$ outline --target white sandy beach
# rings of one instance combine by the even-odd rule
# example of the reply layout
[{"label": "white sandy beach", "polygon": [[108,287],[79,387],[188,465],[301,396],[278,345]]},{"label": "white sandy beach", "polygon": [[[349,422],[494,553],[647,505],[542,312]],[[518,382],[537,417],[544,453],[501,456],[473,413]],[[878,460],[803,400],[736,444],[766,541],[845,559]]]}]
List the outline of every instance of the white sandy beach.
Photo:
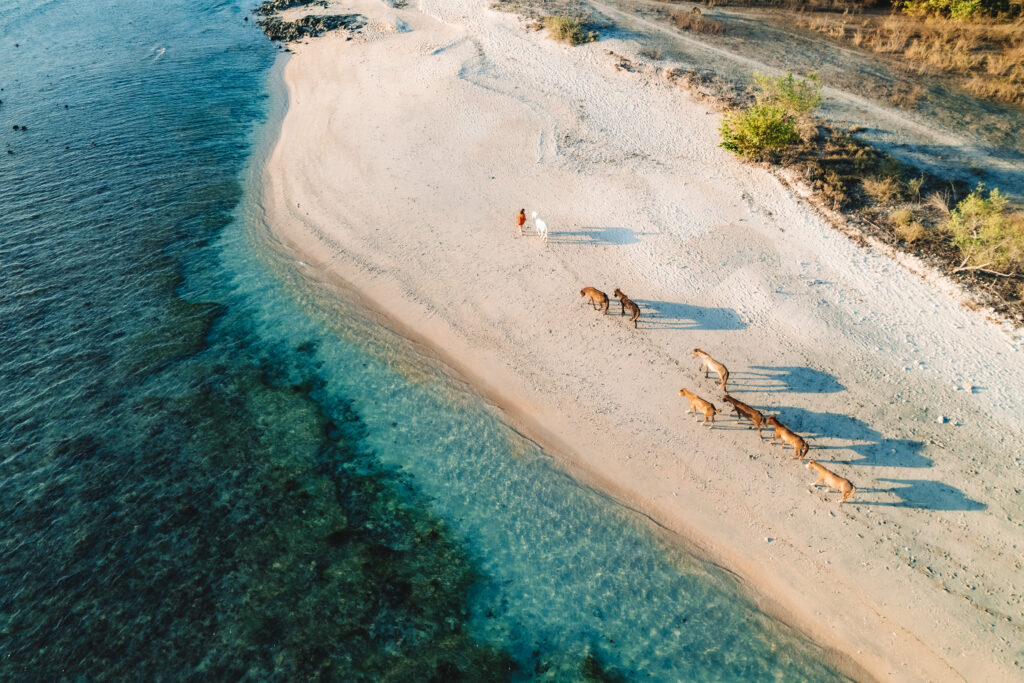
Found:
[{"label": "white sandy beach", "polygon": [[[266,219],[275,235],[328,278],[341,278],[404,333],[426,344],[579,478],[647,514],[689,546],[739,575],[766,608],[837,652],[837,666],[854,677],[919,681],[1024,680],[1024,337],[961,305],[948,287],[850,241],[766,170],[745,165],[717,147],[719,115],[651,70],[618,71],[607,50],[628,54],[631,46],[615,39],[572,49],[527,29],[515,16],[491,11],[486,0],[427,0],[401,11],[374,0],[332,5],[331,10],[366,14],[370,29],[350,40],[331,34],[298,46],[285,71],[290,105],[264,176]],[[810,437],[811,456],[859,487],[855,498],[840,507],[837,492],[809,488],[813,473],[725,411],[720,389],[698,372],[692,348],[701,346],[730,369],[730,393]],[[608,317],[583,304],[578,291],[589,284],[610,294],[618,286],[642,306],[639,330],[632,329],[613,298]],[[713,430],[688,415],[678,389],[688,387],[723,409]],[[550,241],[515,234],[517,209],[536,210],[550,225]]]}]

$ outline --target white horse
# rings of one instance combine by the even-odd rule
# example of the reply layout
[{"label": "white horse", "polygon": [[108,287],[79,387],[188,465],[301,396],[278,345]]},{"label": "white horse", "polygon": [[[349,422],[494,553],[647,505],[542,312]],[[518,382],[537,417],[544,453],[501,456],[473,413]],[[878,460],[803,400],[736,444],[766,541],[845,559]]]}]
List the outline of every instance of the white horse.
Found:
[{"label": "white horse", "polygon": [[548,227],[546,222],[539,217],[536,211],[531,213],[535,223],[537,234],[546,242],[548,238]]}]

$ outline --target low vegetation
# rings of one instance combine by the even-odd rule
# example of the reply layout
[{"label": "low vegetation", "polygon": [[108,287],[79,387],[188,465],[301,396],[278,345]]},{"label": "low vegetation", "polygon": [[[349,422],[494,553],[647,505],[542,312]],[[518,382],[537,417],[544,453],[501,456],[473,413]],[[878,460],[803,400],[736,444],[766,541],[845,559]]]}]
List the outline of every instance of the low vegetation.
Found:
[{"label": "low vegetation", "polygon": [[861,182],[866,193],[877,203],[881,205],[889,205],[901,195],[901,183],[895,176],[887,176],[886,177],[864,178]]},{"label": "low vegetation", "polygon": [[984,188],[980,186],[964,198],[951,213],[946,228],[951,235],[952,242],[964,257],[958,269],[963,270],[976,270],[1007,276],[1024,274],[1024,210],[1012,207],[1007,198],[996,188],[986,195]]},{"label": "low vegetation", "polygon": [[[955,79],[964,90],[979,98],[1024,106],[1024,0],[703,0],[707,6],[737,6],[776,7],[794,12],[796,26],[818,32],[855,47],[891,56],[906,70],[914,73],[947,75]],[[896,105],[913,106],[923,92],[916,90],[898,94]]]},{"label": "low vegetation", "polygon": [[568,43],[574,46],[589,42],[598,41],[598,35],[596,31],[585,31],[583,23],[579,19],[563,15],[543,17],[543,25],[549,35],[556,40]]},{"label": "low vegetation", "polygon": [[781,106],[763,103],[754,105],[744,111],[727,114],[723,120],[720,129],[722,138],[721,147],[748,158],[757,159],[771,158],[785,148],[799,140],[795,122]]},{"label": "low vegetation", "polygon": [[670,21],[677,29],[707,34],[721,34],[724,30],[724,24],[718,21],[703,16],[699,9],[695,8],[690,11],[677,10],[673,11],[669,14]]},{"label": "low vegetation", "polygon": [[922,173],[854,137],[850,132],[833,129],[814,119],[812,113],[820,102],[820,81],[814,76],[802,80],[790,74],[784,77],[758,76],[752,103],[726,114],[721,125],[722,147],[750,160],[775,162],[791,170],[808,185],[819,203],[828,210],[843,212],[849,224],[858,226],[864,233],[931,261],[950,275],[987,294],[996,311],[1024,324],[1024,207],[1015,206],[997,189],[988,192],[980,185],[972,191],[966,183],[950,181]]},{"label": "low vegetation", "polygon": [[528,28],[533,31],[545,31],[550,38],[575,46],[600,40],[600,29],[609,25],[606,19],[592,8],[578,0],[492,0],[491,9],[517,15],[525,21]]},{"label": "low vegetation", "polygon": [[808,115],[820,102],[820,80],[813,74],[806,79],[796,79],[791,73],[784,77],[773,78],[761,75],[757,76],[755,103],[747,109],[730,113],[725,116],[720,128],[722,139],[721,146],[742,156],[757,160],[769,159],[777,156],[786,148],[802,139],[800,130],[810,131],[813,127],[808,125]]},{"label": "low vegetation", "polygon": [[826,14],[806,15],[796,21],[798,26],[819,32],[857,47],[893,56],[906,70],[922,74],[945,74],[957,78],[961,87],[977,97],[1024,106],[1024,17],[1011,20],[978,15],[971,19],[961,15],[968,11],[959,6],[976,6],[979,0],[952,4],[949,13],[926,11],[931,5],[942,0],[921,0],[907,5],[914,12],[887,15]]}]

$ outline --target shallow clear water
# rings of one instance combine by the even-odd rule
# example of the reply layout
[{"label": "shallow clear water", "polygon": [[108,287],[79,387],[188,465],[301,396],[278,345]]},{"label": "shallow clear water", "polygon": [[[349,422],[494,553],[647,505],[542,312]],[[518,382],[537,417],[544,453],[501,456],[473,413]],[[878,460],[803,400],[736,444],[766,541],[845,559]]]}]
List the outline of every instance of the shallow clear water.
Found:
[{"label": "shallow clear water", "polygon": [[0,660],[4,679],[213,678],[379,680],[652,678],[657,680],[832,679],[820,649],[759,612],[728,576],[663,543],[641,519],[561,474],[540,449],[501,423],[500,413],[404,341],[325,286],[306,279],[303,268],[276,248],[259,219],[255,179],[273,127],[268,81],[275,51],[244,17],[250,3],[174,0],[158,5],[80,0],[29,0],[0,10],[0,145],[0,212],[0,582]]}]

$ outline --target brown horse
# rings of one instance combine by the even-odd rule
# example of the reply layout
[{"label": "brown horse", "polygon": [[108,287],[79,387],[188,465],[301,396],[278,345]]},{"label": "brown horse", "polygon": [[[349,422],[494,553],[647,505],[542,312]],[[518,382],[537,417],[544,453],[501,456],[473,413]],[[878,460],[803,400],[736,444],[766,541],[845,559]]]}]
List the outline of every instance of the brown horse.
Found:
[{"label": "brown horse", "polygon": [[705,369],[705,378],[708,378],[709,370],[714,370],[719,374],[720,378],[718,382],[721,386],[723,394],[728,392],[726,386],[729,375],[729,371],[725,366],[714,360],[708,353],[696,347],[693,351],[692,356],[701,360],[699,369]]},{"label": "brown horse", "polygon": [[820,483],[825,483],[829,488],[838,490],[842,494],[840,504],[852,497],[856,491],[856,487],[848,480],[835,474],[813,460],[810,460],[806,465],[807,468],[817,472],[818,478],[812,486],[816,486]]},{"label": "brown horse", "polygon": [[605,315],[607,315],[610,303],[607,295],[593,287],[584,287],[580,292],[581,297],[589,297],[589,301],[596,310],[603,310]]},{"label": "brown horse", "polygon": [[734,408],[737,418],[745,417],[753,422],[752,428],[756,428],[761,438],[761,432],[765,419],[762,413],[750,406],[726,394],[723,396],[723,400],[731,404]]},{"label": "brown horse", "polygon": [[620,299],[621,309],[621,315],[625,315],[625,311],[628,309],[631,314],[631,319],[630,321],[634,323],[634,327],[637,328],[637,321],[640,315],[640,307],[618,288],[615,288],[614,295]]},{"label": "brown horse", "polygon": [[717,408],[709,402],[684,388],[679,391],[681,396],[687,398],[690,404],[690,408],[686,412],[693,412],[695,416],[699,412],[704,414],[704,419],[702,424],[706,424],[710,421],[711,426],[713,429],[715,415],[719,412]]},{"label": "brown horse", "polygon": [[781,440],[783,447],[787,444],[792,446],[794,450],[793,459],[803,458],[809,450],[809,446],[805,440],[801,437],[787,428],[773,416],[769,416],[765,421],[768,425],[774,426],[775,434],[770,443],[774,443],[777,440]]}]

